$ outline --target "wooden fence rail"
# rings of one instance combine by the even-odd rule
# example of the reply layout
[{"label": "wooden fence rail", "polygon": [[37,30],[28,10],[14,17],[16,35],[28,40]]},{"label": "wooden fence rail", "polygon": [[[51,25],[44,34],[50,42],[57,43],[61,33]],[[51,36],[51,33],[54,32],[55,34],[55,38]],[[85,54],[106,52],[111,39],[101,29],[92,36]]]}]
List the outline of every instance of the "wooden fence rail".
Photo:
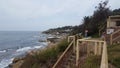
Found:
[{"label": "wooden fence rail", "polygon": [[[79,62],[81,58],[85,59],[84,58],[92,55],[89,54],[92,52],[93,52],[93,55],[102,55],[101,59],[101,63],[100,68],[108,68],[108,63],[107,50],[107,46],[105,41],[95,40],[79,39],[77,40],[76,53],[76,67],[80,68],[81,64],[80,66],[81,62]],[[84,55],[81,56],[81,55],[83,51],[87,51],[85,52],[87,53],[84,52]],[[85,44],[84,45],[84,43],[85,43]],[[82,56],[83,56],[84,57],[82,57]]]},{"label": "wooden fence rail", "polygon": [[[65,54],[67,54],[67,52],[69,51],[73,44],[73,50],[75,46],[75,36],[70,36],[68,37],[68,42],[70,42],[71,41],[71,43],[68,46],[65,51],[62,54],[59,58],[56,63],[54,64],[52,68],[59,68],[57,67],[58,66],[60,65],[60,62],[62,62],[62,59],[64,59],[65,58]],[[72,41],[71,40],[72,40]]]},{"label": "wooden fence rail", "polygon": [[99,67],[102,68],[108,68],[108,61],[107,50],[107,46],[105,41],[98,40],[86,39],[77,39],[77,41],[75,40],[75,36],[69,36],[68,38],[68,42],[71,42],[63,53],[59,58],[52,68],[58,68],[62,67],[62,63],[65,62],[63,61],[67,59],[65,58],[67,58],[73,53],[75,53],[75,60],[76,60],[75,64],[76,66],[74,67],[78,68],[82,68],[82,66],[85,62],[83,61],[87,58],[86,57],[92,56],[90,55],[97,55],[101,56],[101,63]]},{"label": "wooden fence rail", "polygon": [[116,30],[118,31],[113,32],[110,36],[110,44],[112,45],[114,42],[119,41],[120,43],[120,40],[117,39],[120,39],[120,29]]}]

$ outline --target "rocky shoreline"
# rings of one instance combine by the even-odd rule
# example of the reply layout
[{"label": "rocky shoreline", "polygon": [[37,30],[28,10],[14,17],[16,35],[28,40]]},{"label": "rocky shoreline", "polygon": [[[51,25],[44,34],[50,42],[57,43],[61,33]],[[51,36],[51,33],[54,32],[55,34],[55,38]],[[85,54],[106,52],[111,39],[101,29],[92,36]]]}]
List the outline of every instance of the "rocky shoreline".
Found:
[{"label": "rocky shoreline", "polygon": [[13,63],[9,64],[7,68],[21,68],[21,66],[24,62],[27,56],[31,56],[35,54],[41,50],[42,51],[43,50],[47,50],[45,49],[50,48],[61,41],[63,38],[59,38],[59,40],[57,37],[57,41],[52,42],[51,40],[56,40],[56,38],[51,38],[50,40],[50,37],[47,41],[48,44],[47,47],[46,47],[42,49],[33,50],[27,53],[26,54],[26,55],[18,57],[15,57],[12,62]]},{"label": "rocky shoreline", "polygon": [[12,63],[11,65],[10,63],[8,67],[11,68],[20,68],[21,66],[24,61],[25,60],[21,57],[22,58],[18,57],[20,58],[14,58],[13,62]]}]

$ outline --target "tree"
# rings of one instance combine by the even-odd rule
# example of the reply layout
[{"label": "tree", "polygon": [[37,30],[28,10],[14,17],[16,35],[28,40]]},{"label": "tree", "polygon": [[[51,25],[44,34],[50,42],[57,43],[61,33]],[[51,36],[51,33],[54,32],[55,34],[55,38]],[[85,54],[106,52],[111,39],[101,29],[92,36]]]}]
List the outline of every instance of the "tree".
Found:
[{"label": "tree", "polygon": [[118,9],[113,10],[112,15],[120,15],[120,8]]},{"label": "tree", "polygon": [[95,7],[96,10],[94,12],[92,16],[85,16],[83,19],[83,24],[84,28],[82,29],[86,30],[84,29],[88,29],[89,36],[90,35],[97,33],[98,33],[98,32],[101,27],[105,26],[106,22],[106,21],[108,17],[111,13],[111,9],[110,11],[109,7],[107,7],[108,1],[102,2],[102,1],[98,4],[99,5]]}]

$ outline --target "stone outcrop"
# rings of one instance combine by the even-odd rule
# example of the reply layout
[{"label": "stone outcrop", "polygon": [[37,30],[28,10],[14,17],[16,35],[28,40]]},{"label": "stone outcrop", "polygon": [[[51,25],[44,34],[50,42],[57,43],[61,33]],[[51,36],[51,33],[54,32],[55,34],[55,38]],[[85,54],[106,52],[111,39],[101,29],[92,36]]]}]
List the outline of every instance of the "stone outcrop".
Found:
[{"label": "stone outcrop", "polygon": [[16,57],[18,58],[14,58],[13,63],[12,61],[12,65],[11,63],[8,67],[13,68],[20,68],[22,64],[24,61],[22,57],[20,58]]}]

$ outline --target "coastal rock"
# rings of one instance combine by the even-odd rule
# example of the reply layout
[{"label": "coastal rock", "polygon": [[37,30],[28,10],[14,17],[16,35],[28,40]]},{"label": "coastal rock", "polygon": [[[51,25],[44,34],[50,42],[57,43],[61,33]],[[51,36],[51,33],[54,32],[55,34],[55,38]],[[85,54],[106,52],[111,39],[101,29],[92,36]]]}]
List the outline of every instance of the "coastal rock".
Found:
[{"label": "coastal rock", "polygon": [[15,59],[14,57],[13,63],[16,63],[22,59],[23,58],[20,58],[16,57]]},{"label": "coastal rock", "polygon": [[21,68],[21,64],[22,65],[24,61],[22,60],[17,61],[19,62],[13,63],[11,68]]},{"label": "coastal rock", "polygon": [[24,61],[23,58],[16,57],[16,59],[15,57],[12,63],[13,64],[11,64],[7,67],[12,68],[21,68],[21,64],[22,65]]}]

